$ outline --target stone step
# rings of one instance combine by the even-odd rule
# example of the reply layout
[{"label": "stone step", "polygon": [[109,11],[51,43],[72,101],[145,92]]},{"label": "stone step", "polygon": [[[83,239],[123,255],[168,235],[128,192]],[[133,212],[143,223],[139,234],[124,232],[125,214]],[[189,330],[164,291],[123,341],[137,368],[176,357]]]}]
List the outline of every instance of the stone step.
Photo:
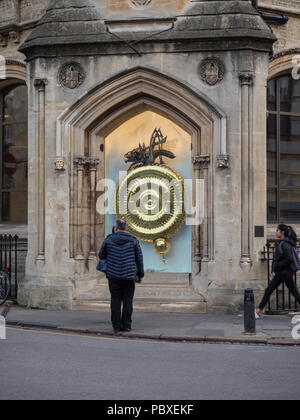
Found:
[{"label": "stone step", "polygon": [[[189,313],[207,313],[207,305],[202,295],[200,295],[194,287],[180,284],[159,284],[143,282],[144,283],[136,285],[134,305],[136,311],[147,312]],[[98,311],[110,309],[110,294],[108,284],[106,281],[104,283],[96,286],[90,292],[81,292],[73,303],[73,310],[92,310]]]},{"label": "stone step", "polygon": [[174,284],[190,286],[190,274],[164,273],[147,272],[143,281],[143,284]]},{"label": "stone step", "polygon": [[[163,300],[182,302],[180,301],[189,302],[203,302],[204,300],[202,296],[198,293],[194,287],[190,286],[163,284],[158,285],[156,284],[145,284],[144,283],[136,285],[135,298],[138,299],[148,300],[155,301],[165,301]],[[110,294],[109,289],[107,284],[104,284],[96,286],[89,292],[80,293],[77,297],[77,300],[92,301],[97,301],[105,299],[110,300]]]},{"label": "stone step", "polygon": [[[166,301],[162,302],[145,300],[141,299],[134,299],[134,312],[155,313],[165,313],[200,314],[208,314],[207,304],[203,302],[186,302]],[[79,300],[73,302],[73,310],[87,311],[110,312],[110,300],[92,301],[87,301]]]}]

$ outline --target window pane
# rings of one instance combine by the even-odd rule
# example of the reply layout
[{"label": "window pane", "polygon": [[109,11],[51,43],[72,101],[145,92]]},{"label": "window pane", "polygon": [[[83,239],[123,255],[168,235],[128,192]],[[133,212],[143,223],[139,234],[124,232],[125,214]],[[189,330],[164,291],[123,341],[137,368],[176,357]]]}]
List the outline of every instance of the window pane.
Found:
[{"label": "window pane", "polygon": [[296,223],[300,222],[300,189],[291,189],[289,190],[281,190],[280,205],[281,206],[280,217],[283,222]]},{"label": "window pane", "polygon": [[267,93],[268,91],[267,102],[267,107],[268,111],[275,111],[276,109],[276,80],[270,80],[272,81],[268,82],[268,88]]},{"label": "window pane", "polygon": [[287,75],[280,78],[280,95],[281,111],[283,112],[300,113],[300,80],[294,80],[291,75]]},{"label": "window pane", "polygon": [[280,141],[281,154],[280,183],[281,187],[287,187],[291,188],[296,187],[300,187],[300,117],[286,116],[281,116],[281,143]]},{"label": "window pane", "polygon": [[4,123],[23,122],[27,120],[27,87],[23,85],[19,85],[5,94],[4,99]]},{"label": "window pane", "polygon": [[275,188],[273,189],[268,189],[267,197],[267,215],[268,223],[277,223],[277,197],[276,190]]},{"label": "window pane", "polygon": [[26,191],[27,189],[27,164],[28,160],[27,137],[27,123],[18,123],[4,127],[3,142],[3,146],[2,187],[5,189],[16,189]]},{"label": "window pane", "polygon": [[28,163],[27,104],[27,90],[26,86],[21,85],[4,91],[3,96],[3,114],[1,115],[2,129],[2,158],[1,166],[2,184],[0,183],[2,190],[2,216],[0,216],[3,221],[18,223],[19,222],[23,223],[27,221],[27,207]]},{"label": "window pane", "polygon": [[267,170],[268,184],[268,188],[277,186],[277,119],[276,115],[270,114],[267,121]]},{"label": "window pane", "polygon": [[19,223],[27,223],[27,192],[14,192],[10,193],[6,192],[2,194],[2,221],[6,222]]}]

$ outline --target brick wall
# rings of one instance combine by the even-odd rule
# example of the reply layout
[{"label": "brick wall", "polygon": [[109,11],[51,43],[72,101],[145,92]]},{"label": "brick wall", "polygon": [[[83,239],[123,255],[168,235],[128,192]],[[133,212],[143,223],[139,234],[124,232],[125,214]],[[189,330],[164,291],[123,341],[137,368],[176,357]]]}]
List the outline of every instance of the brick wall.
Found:
[{"label": "brick wall", "polygon": [[267,5],[274,6],[281,9],[272,12],[274,13],[283,13],[289,17],[289,22],[285,25],[271,25],[274,32],[278,39],[278,42],[274,46],[274,52],[277,53],[286,50],[296,48],[300,48],[300,0],[261,0],[258,5]]},{"label": "brick wall", "polygon": [[272,5],[277,6],[281,6],[291,8],[299,8],[300,11],[300,0],[262,0],[258,2]]}]

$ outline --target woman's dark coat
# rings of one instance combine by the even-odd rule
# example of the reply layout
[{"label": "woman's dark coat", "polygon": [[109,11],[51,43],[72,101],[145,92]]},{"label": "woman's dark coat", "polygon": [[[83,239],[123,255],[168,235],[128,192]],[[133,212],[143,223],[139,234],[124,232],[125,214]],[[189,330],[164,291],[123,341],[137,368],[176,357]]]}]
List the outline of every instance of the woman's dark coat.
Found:
[{"label": "woman's dark coat", "polygon": [[293,274],[292,267],[293,261],[294,263],[292,248],[296,246],[296,243],[292,239],[286,238],[276,247],[273,263],[273,272],[282,276],[286,275],[289,276]]}]

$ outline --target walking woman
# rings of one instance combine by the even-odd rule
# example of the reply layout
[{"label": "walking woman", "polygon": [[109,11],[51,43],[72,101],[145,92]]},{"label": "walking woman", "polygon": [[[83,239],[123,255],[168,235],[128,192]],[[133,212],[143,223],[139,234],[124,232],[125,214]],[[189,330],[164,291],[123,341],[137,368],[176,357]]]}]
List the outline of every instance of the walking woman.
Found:
[{"label": "walking woman", "polygon": [[257,319],[259,319],[272,294],[277,288],[281,284],[284,282],[291,293],[297,300],[300,305],[300,294],[294,281],[294,272],[291,266],[294,264],[293,247],[296,247],[297,241],[297,236],[293,228],[284,224],[280,224],[277,229],[276,234],[277,238],[280,239],[280,243],[276,248],[273,262],[272,271],[274,278],[267,289],[259,307],[255,314]]}]

